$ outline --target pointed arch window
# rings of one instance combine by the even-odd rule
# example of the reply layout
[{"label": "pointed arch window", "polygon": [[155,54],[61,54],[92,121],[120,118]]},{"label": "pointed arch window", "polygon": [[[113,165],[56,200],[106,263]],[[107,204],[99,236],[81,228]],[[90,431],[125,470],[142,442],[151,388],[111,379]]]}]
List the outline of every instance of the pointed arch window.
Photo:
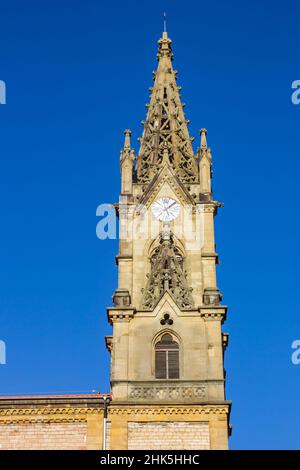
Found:
[{"label": "pointed arch window", "polygon": [[155,377],[158,379],[179,379],[179,346],[177,342],[173,340],[171,334],[165,333],[161,338],[159,342],[156,343],[155,348]]}]

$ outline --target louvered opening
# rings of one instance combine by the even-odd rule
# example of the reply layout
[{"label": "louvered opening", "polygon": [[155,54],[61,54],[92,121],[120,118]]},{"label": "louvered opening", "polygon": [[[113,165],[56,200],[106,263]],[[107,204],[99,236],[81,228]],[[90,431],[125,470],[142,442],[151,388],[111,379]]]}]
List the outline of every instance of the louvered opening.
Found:
[{"label": "louvered opening", "polygon": [[167,366],[168,373],[168,377],[166,378],[173,379],[178,379],[179,377],[179,352],[178,350],[176,351],[167,351],[167,362],[168,368]]},{"label": "louvered opening", "polygon": [[160,342],[156,343],[155,350],[155,377],[158,379],[179,379],[179,345],[172,338],[171,334],[166,334],[162,337]]},{"label": "louvered opening", "polygon": [[156,359],[155,369],[156,371],[156,378],[159,379],[166,379],[167,377],[167,360],[166,351],[156,351],[155,359]]}]

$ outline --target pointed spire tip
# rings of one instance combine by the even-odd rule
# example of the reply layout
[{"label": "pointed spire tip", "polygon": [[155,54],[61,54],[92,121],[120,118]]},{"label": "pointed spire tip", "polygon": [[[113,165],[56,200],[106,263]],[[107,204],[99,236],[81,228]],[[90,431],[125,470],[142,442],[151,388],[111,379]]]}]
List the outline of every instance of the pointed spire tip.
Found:
[{"label": "pointed spire tip", "polygon": [[167,17],[166,12],[164,12],[164,24],[163,33],[165,33],[167,38]]}]

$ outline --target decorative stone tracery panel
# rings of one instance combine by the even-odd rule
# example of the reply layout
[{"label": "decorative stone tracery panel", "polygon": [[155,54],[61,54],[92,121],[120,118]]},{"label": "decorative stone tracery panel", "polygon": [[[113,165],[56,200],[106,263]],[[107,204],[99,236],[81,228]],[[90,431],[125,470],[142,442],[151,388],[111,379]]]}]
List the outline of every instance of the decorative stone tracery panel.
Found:
[{"label": "decorative stone tracery panel", "polygon": [[168,386],[154,386],[139,386],[131,387],[129,393],[129,399],[140,400],[150,399],[160,401],[170,400],[174,400],[183,401],[193,399],[205,399],[206,395],[206,385],[194,386],[182,386],[178,385]]}]

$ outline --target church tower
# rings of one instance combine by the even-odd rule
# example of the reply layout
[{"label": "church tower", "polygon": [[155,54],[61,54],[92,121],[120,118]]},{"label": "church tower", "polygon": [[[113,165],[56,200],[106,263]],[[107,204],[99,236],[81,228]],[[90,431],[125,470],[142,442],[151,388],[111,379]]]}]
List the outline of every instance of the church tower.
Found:
[{"label": "church tower", "polygon": [[131,132],[126,129],[124,147],[120,154],[121,194],[117,209],[120,229],[119,252],[116,258],[118,269],[118,286],[113,295],[113,306],[107,309],[109,321],[113,328],[113,335],[106,338],[106,344],[111,356],[111,388],[112,398],[108,412],[108,421],[111,449],[228,449],[230,403],[225,397],[224,353],[228,340],[228,334],[222,332],[222,325],[226,317],[226,306],[221,305],[222,296],[216,284],[216,266],[219,257],[215,251],[214,218],[221,203],[214,200],[211,187],[212,159],[205,128],[200,130],[200,148],[194,152],[182,101],[175,71],[172,66],[173,54],[170,39],[165,31],[158,43],[158,68],[153,74],[154,83],[151,92],[138,153],[131,147]]}]

